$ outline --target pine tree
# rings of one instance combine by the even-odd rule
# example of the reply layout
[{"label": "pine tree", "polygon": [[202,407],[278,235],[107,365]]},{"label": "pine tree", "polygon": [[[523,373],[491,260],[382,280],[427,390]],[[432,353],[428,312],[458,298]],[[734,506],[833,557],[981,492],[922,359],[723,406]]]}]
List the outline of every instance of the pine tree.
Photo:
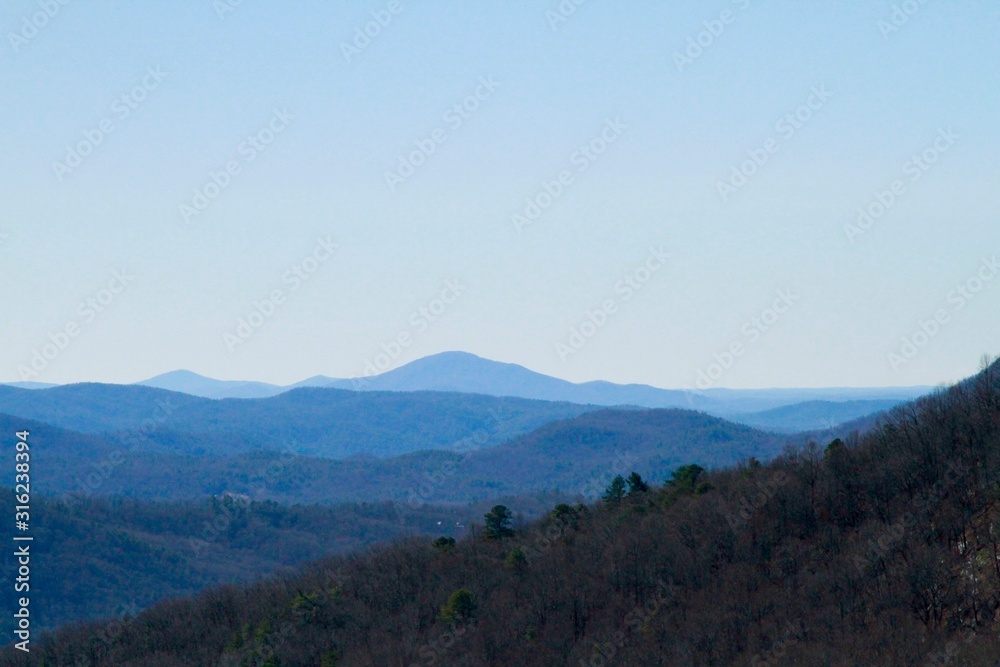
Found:
[{"label": "pine tree", "polygon": [[626,490],[626,480],[620,475],[616,475],[602,496],[603,500],[608,503],[615,503],[619,502],[624,498]]},{"label": "pine tree", "polygon": [[644,493],[649,490],[649,486],[641,477],[637,472],[633,471],[626,480],[628,485],[628,492],[629,496]]},{"label": "pine tree", "polygon": [[494,539],[498,539],[513,536],[514,532],[511,527],[512,515],[511,511],[506,507],[502,505],[498,505],[493,507],[491,511],[485,515],[487,537]]}]

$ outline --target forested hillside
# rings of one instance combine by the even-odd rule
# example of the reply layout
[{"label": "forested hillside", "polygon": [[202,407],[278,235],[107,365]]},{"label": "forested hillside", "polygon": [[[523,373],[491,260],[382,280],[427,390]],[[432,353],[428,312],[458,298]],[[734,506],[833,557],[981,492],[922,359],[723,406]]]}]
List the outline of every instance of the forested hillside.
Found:
[{"label": "forested hillside", "polygon": [[429,449],[445,449],[481,430],[491,431],[491,445],[528,432],[553,420],[573,417],[597,408],[593,406],[477,395],[428,392],[358,392],[336,389],[300,388],[271,398],[212,400],[149,387],[89,383],[34,390],[0,386],[0,413],[46,423],[68,430],[109,436],[130,451],[188,455],[228,455],[264,450],[337,459],[358,454],[382,457]]},{"label": "forested hillside", "polygon": [[760,429],[781,432],[800,432],[829,429],[854,420],[873,417],[906,401],[894,400],[854,400],[838,402],[830,401],[807,401],[764,411],[731,416],[734,421]]},{"label": "forested hillside", "polygon": [[[158,503],[125,499],[75,498],[56,501],[35,497],[32,509],[34,530],[33,553],[39,566],[32,571],[31,586],[35,628],[51,628],[69,621],[99,618],[127,612],[133,614],[159,600],[189,594],[221,583],[246,582],[304,562],[408,535],[440,533],[460,535],[470,515],[468,507],[425,507],[403,513],[390,503],[287,507],[271,502],[253,502],[241,497],[228,496],[191,502]],[[0,585],[12,590],[17,571],[16,559],[9,554],[0,558]],[[9,619],[15,610],[15,596],[0,596],[0,614]],[[1,506],[13,515],[13,493],[7,492]],[[12,640],[10,624],[2,625],[0,638]]]},{"label": "forested hillside", "polygon": [[787,452],[765,466],[755,462],[710,474],[695,466],[678,467],[664,485],[647,489],[640,478],[613,482],[604,501],[593,507],[558,505],[544,521],[512,532],[498,507],[474,536],[459,541],[412,539],[357,555],[324,560],[297,574],[246,587],[227,587],[157,606],[131,621],[64,629],[28,658],[5,652],[2,664],[202,665],[623,665],[994,665],[1000,648],[995,621],[1000,604],[1000,370],[995,364],[972,380],[892,411],[889,423],[851,442],[834,441]]},{"label": "forested hillside", "polygon": [[62,431],[45,425],[0,415],[0,428],[30,428],[38,445],[34,482],[44,494],[83,493],[87,495],[114,495],[163,500],[192,499],[229,491],[286,503],[396,500],[416,507],[428,502],[464,502],[545,491],[560,491],[594,498],[613,475],[629,467],[658,478],[681,463],[694,462],[706,467],[731,465],[752,455],[765,460],[779,453],[789,438],[762,432],[699,413],[680,410],[602,410],[550,423],[508,442],[505,422],[493,421],[471,430],[445,450],[423,451],[384,459],[356,456],[340,460],[300,456],[289,452],[257,451],[225,456],[153,452],[130,448],[112,438]]}]

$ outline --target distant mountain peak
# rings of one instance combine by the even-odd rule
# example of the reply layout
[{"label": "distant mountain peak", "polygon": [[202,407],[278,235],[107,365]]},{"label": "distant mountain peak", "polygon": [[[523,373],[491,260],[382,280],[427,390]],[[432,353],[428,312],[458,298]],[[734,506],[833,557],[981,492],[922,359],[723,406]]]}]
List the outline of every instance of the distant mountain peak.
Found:
[{"label": "distant mountain peak", "polygon": [[180,369],[160,374],[146,380],[136,383],[136,384],[149,386],[153,383],[158,381],[173,380],[191,380],[195,379],[202,380],[214,380],[208,377],[186,369]]},{"label": "distant mountain peak", "polygon": [[679,390],[661,389],[645,385],[620,385],[608,382],[590,382],[580,384],[536,372],[518,364],[491,360],[464,351],[447,351],[417,359],[398,368],[367,378],[364,388],[368,390],[408,391],[427,390],[482,394],[610,406],[621,405],[634,405],[648,407],[679,407],[695,409],[707,409],[715,403],[713,399]]},{"label": "distant mountain peak", "polygon": [[189,370],[182,369],[164,373],[137,383],[139,385],[169,390],[207,398],[261,398],[277,395],[287,390],[283,387],[267,383],[248,381],[230,381],[218,380],[204,376]]},{"label": "distant mountain peak", "polygon": [[467,351],[454,350],[450,351],[444,351],[428,355],[415,361],[425,361],[437,359],[461,359],[487,361],[494,363],[504,363],[488,359]]},{"label": "distant mountain peak", "polygon": [[[397,368],[365,378],[341,379],[317,375],[285,387],[261,382],[216,380],[184,369],[161,374],[138,384],[209,398],[265,398],[299,388],[325,388],[358,391],[437,391],[567,402],[588,405],[694,409],[725,417],[763,411],[804,401],[894,400],[898,402],[914,398],[930,388],[810,389],[773,389],[751,390],[714,389],[702,392],[660,388],[642,384],[619,384],[602,380],[576,383],[534,371],[519,364],[488,359],[470,352],[453,350],[436,353],[409,362]],[[822,417],[834,424],[857,408],[831,406]],[[777,415],[782,423],[805,418],[816,406],[798,408],[798,415]],[[772,423],[774,415],[762,415],[768,425]]]},{"label": "distant mountain peak", "polygon": [[417,359],[387,373],[397,371],[407,367],[448,366],[480,367],[485,368],[489,367],[498,368],[519,369],[529,372],[533,372],[523,366],[513,363],[494,360],[482,357],[475,354],[463,351],[446,351],[433,354]]}]

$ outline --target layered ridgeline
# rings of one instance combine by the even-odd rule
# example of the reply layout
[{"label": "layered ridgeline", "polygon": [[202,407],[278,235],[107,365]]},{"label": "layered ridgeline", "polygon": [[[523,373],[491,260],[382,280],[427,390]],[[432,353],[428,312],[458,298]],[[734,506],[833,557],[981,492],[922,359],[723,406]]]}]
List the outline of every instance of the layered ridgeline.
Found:
[{"label": "layered ridgeline", "polygon": [[762,411],[733,415],[734,420],[747,425],[766,430],[789,433],[831,429],[846,423],[872,417],[888,411],[903,402],[895,399],[873,399],[871,400],[819,401],[806,401]]},{"label": "layered ridgeline", "polygon": [[363,393],[344,390],[302,388],[269,398],[213,400],[154,388],[131,385],[81,384],[34,390],[0,386],[0,413],[46,423],[63,429],[104,436],[130,451],[196,455],[238,454],[258,450],[332,458],[361,454],[382,457],[423,450],[448,448],[477,431],[490,428],[494,443],[523,434],[551,421],[582,414],[598,406],[465,394],[379,392]]},{"label": "layered ridgeline", "polygon": [[[724,368],[714,361],[700,372],[691,390],[672,390],[637,384],[617,384],[605,381],[575,383],[542,374],[516,364],[493,361],[463,352],[443,352],[419,359],[382,373],[373,365],[365,369],[365,373],[377,373],[369,377],[349,379],[315,376],[301,382],[284,386],[252,381],[226,381],[209,378],[184,370],[170,372],[142,381],[139,385],[207,398],[263,398],[275,396],[299,388],[332,388],[362,392],[438,392],[476,394],[603,406],[633,405],[640,407],[693,409],[761,428],[783,432],[824,429],[883,410],[931,391],[930,387],[786,389],[714,389],[715,379]],[[39,389],[54,386],[36,383],[15,383],[11,386]]]},{"label": "layered ridgeline", "polygon": [[[783,446],[781,438],[693,412],[673,410],[601,411],[551,423],[501,445],[501,423],[473,433],[455,449],[421,452],[382,460],[370,456],[336,460],[265,451],[219,456],[143,451],[104,435],[73,432],[23,418],[0,414],[0,431],[30,430],[33,449],[35,551],[47,564],[34,575],[35,629],[50,628],[67,621],[101,618],[126,610],[133,614],[157,601],[223,583],[246,581],[305,561],[410,534],[446,534],[458,536],[492,504],[499,501],[530,518],[541,516],[557,499],[575,502],[597,496],[615,475],[635,469],[657,478],[682,461],[696,460],[706,466],[729,463],[750,456],[771,457]],[[15,572],[13,559],[0,560],[0,586]],[[14,613],[13,598],[0,601],[0,613]],[[6,495],[4,505],[12,513],[13,494]],[[301,505],[305,502],[336,503],[331,506]]]},{"label": "layered ridgeline", "polygon": [[[32,627],[36,632],[70,622],[137,613],[153,603],[225,583],[248,582],[304,562],[409,535],[461,534],[472,510],[426,506],[402,513],[392,503],[284,506],[269,501],[257,502],[236,494],[193,501],[170,502],[78,497],[56,500],[35,496],[31,504],[33,566],[30,576]],[[12,549],[0,558],[0,587],[13,591],[18,565]],[[16,596],[0,596],[0,615],[9,619],[18,610]],[[5,492],[0,508],[13,517],[14,494]],[[0,643],[15,641],[10,623],[0,627]]]},{"label": "layered ridgeline", "polygon": [[[724,368],[714,361],[696,375],[691,389],[665,389],[639,384],[618,384],[606,381],[574,383],[533,371],[517,364],[494,361],[465,352],[449,351],[428,356],[380,373],[373,364],[364,370],[368,377],[349,379],[316,376],[292,385],[282,386],[258,382],[240,382],[215,380],[186,371],[174,371],[147,380],[140,384],[211,398],[237,397],[242,398],[273,396],[299,387],[322,387],[364,391],[432,391],[505,396],[606,406],[632,405],[650,408],[676,408],[702,410],[717,416],[729,417],[763,411],[807,401],[828,401],[834,403],[850,401],[890,401],[897,404],[931,391],[930,387],[790,389],[722,389],[713,387]],[[827,421],[838,418],[835,411],[820,416]]]},{"label": "layered ridgeline", "polygon": [[[691,462],[707,467],[725,466],[750,457],[769,460],[787,444],[789,438],[760,431],[695,412],[680,410],[600,410],[549,422],[528,433],[509,439],[506,422],[493,416],[445,447],[381,459],[366,455],[335,459],[298,455],[294,451],[252,450],[245,442],[232,454],[176,453],[192,450],[174,435],[148,428],[137,446],[129,437],[72,432],[18,417],[0,414],[0,428],[33,432],[33,481],[37,492],[50,495],[121,496],[161,500],[195,499],[232,491],[256,499],[291,503],[395,500],[413,508],[428,503],[459,503],[552,490],[593,499],[615,474],[635,469],[648,476],[661,478],[678,465]],[[380,437],[396,441],[399,448],[414,448],[403,433],[394,435],[386,429]],[[174,443],[173,451],[164,451],[166,443]]]},{"label": "layered ridgeline", "polygon": [[486,527],[459,541],[415,539],[373,549],[361,557],[334,557],[299,573],[246,587],[226,587],[154,607],[138,617],[60,631],[27,657],[5,650],[2,664],[187,665],[539,665],[895,665],[942,664],[994,665],[1000,648],[995,620],[1000,604],[1000,515],[1000,370],[994,365],[972,380],[894,411],[889,422],[857,439],[788,451],[771,462],[706,473],[691,465],[677,469],[667,484],[644,490],[641,480],[612,485],[606,501],[590,507],[559,505],[543,521],[510,531],[501,509],[492,512]]}]

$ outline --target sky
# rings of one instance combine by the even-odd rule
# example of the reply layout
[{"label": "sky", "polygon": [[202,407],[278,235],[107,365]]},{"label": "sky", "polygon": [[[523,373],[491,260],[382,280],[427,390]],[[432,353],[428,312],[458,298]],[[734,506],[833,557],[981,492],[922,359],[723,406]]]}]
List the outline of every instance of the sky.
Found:
[{"label": "sky", "polygon": [[291,2],[187,0],[159,3],[11,0],[0,5],[0,269],[4,314],[0,330],[0,381],[133,382],[182,367],[216,378],[291,383],[316,374],[347,378],[396,367],[438,351],[462,350],[574,381],[598,379],[673,387],[794,387],[930,385],[955,381],[976,371],[982,355],[1000,353],[999,125],[1000,4],[988,2],[605,2],[573,0],[513,3]]}]

